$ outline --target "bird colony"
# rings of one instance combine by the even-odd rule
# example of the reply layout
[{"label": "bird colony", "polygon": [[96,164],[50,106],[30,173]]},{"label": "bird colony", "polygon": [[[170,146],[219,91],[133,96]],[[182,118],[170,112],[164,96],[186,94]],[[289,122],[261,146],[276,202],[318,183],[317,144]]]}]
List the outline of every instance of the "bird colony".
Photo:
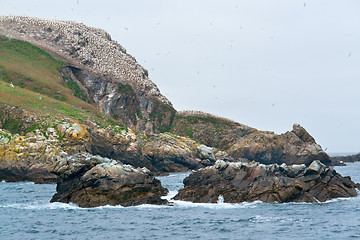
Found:
[{"label": "bird colony", "polygon": [[108,33],[101,29],[89,27],[81,23],[70,21],[49,20],[37,18],[21,16],[4,16],[0,18],[0,35],[4,35],[9,37],[14,36],[19,39],[24,40],[57,54],[67,59],[71,59],[78,63],[80,63],[87,69],[103,75],[111,76],[115,82],[128,83],[141,95],[154,96],[165,104],[172,105],[166,97],[162,95],[157,87],[148,77],[148,73],[141,65],[137,63],[135,58],[126,52],[126,50],[118,43],[112,39]]}]

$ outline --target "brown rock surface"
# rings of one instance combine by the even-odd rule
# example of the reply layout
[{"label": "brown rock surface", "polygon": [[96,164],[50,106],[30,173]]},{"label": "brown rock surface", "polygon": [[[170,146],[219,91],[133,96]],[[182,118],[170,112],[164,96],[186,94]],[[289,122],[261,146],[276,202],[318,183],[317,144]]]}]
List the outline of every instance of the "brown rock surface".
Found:
[{"label": "brown rock surface", "polygon": [[156,179],[146,168],[138,168],[136,169],[129,165],[125,165],[115,161],[97,156],[93,156],[88,154],[79,154],[74,156],[63,156],[51,167],[52,171],[59,176],[57,188],[57,192],[50,201],[57,202],[74,203],[82,207],[95,207],[107,205],[114,205],[131,206],[143,204],[166,204],[166,201],[159,198],[166,194],[167,190],[162,187],[160,181]]},{"label": "brown rock surface", "polygon": [[224,202],[231,203],[250,202],[259,200],[265,202],[324,202],[330,199],[342,197],[352,197],[357,196],[356,185],[351,181],[350,177],[343,177],[334,170],[323,165],[320,161],[316,160],[311,163],[309,167],[302,165],[295,165],[277,164],[265,165],[253,162],[249,163],[230,163],[218,160],[214,166],[205,168],[193,173],[184,180],[185,187],[176,195],[174,199],[196,202],[211,203],[216,203],[220,195],[224,197]]}]

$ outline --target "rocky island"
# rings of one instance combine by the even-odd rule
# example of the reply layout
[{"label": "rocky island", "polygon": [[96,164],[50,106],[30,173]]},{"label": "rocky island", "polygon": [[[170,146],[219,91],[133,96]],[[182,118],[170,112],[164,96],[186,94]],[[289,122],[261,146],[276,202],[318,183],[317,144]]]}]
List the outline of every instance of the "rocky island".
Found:
[{"label": "rocky island", "polygon": [[344,178],[329,168],[330,158],[302,126],[295,123],[292,130],[280,135],[267,131],[261,131],[228,119],[197,111],[178,112],[150,79],[147,71],[119,44],[104,31],[71,21],[56,21],[27,17],[5,16],[0,19],[0,180],[11,181],[32,181],[38,183],[57,183],[57,192],[51,201],[71,202],[83,207],[93,207],[105,205],[117,205],[130,206],[147,203],[154,204],[166,204],[161,198],[167,192],[153,176],[173,172],[196,171],[185,180],[186,187],[175,198],[197,202],[215,202],[221,194],[227,202],[253,201],[258,200],[267,202],[304,201],[308,202],[321,201],[338,197],[356,196],[355,185],[350,179]]},{"label": "rocky island", "polygon": [[343,177],[334,170],[327,167],[318,160],[312,162],[307,168],[305,164],[298,165],[276,164],[263,165],[257,162],[243,163],[242,162],[232,163],[226,162],[219,160],[213,166],[205,168],[193,173],[184,180],[185,187],[181,189],[174,199],[196,202],[209,203],[216,203],[221,195],[224,202],[233,203],[260,201],[271,203],[274,202],[324,202],[330,199],[342,197],[352,197],[357,196],[356,186],[349,177]]}]

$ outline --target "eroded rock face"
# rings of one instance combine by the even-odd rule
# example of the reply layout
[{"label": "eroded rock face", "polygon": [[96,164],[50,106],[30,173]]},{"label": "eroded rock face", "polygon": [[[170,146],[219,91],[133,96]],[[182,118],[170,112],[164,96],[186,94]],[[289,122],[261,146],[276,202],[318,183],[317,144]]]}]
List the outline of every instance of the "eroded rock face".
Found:
[{"label": "eroded rock face", "polygon": [[135,168],[129,165],[125,165],[110,159],[100,157],[87,154],[79,154],[72,156],[68,156],[65,154],[52,166],[51,171],[59,176],[57,188],[57,192],[50,201],[53,202],[75,203],[81,207],[95,207],[107,205],[114,205],[131,206],[143,204],[166,204],[166,200],[160,198],[168,192],[162,187],[160,181],[154,178],[150,171],[145,168]]},{"label": "eroded rock face", "polygon": [[111,158],[136,167],[145,167],[158,174],[170,172],[182,172],[192,170],[211,165],[215,163],[215,157],[212,149],[186,138],[168,134],[136,134],[130,131],[123,131],[120,133],[115,133],[111,128],[105,129],[98,129],[94,128],[89,130],[93,136],[92,147],[92,153]]},{"label": "eroded rock face", "polygon": [[245,158],[251,161],[256,161],[265,164],[270,164],[275,163],[280,164],[284,163],[289,164],[304,164],[308,165],[315,160],[319,160],[326,165],[330,165],[330,157],[322,150],[321,146],[316,143],[314,139],[304,128],[297,124],[294,123],[293,130],[280,135],[270,132],[258,131],[250,134],[238,139],[227,151],[229,155],[236,159],[241,158]]},{"label": "eroded rock face", "polygon": [[323,202],[330,199],[342,197],[352,197],[357,196],[356,187],[355,183],[351,181],[350,177],[343,177],[334,170],[326,166],[316,159],[307,168],[304,164],[300,165],[273,164],[266,165],[253,162],[249,163],[231,163],[218,160],[214,166],[205,168],[193,173],[184,180],[185,187],[176,195],[174,199],[196,202],[211,203],[217,203],[219,196],[223,196],[224,202],[231,203],[250,202],[259,200],[265,202]]}]

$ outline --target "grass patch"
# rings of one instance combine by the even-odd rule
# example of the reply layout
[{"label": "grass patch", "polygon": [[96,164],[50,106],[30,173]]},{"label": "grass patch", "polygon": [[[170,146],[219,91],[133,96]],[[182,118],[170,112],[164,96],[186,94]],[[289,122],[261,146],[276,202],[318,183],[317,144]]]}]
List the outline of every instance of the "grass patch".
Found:
[{"label": "grass patch", "polygon": [[88,97],[88,96],[84,90],[82,90],[76,82],[72,80],[70,80],[65,83],[65,87],[66,87],[72,90],[74,96],[84,101],[84,102],[91,103],[91,102]]},{"label": "grass patch", "polygon": [[118,86],[118,90],[117,88],[118,93],[123,94],[135,94],[135,92],[131,85],[127,83],[125,84],[119,83]]}]

